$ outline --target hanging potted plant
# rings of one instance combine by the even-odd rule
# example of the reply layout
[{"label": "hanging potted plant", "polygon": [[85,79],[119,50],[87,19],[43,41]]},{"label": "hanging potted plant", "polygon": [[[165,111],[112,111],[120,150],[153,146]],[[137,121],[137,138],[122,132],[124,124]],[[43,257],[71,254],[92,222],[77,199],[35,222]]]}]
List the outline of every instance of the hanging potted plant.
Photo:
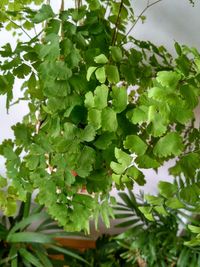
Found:
[{"label": "hanging potted plant", "polygon": [[[36,10],[27,3],[10,3],[6,0],[0,14],[1,24],[8,29],[24,32],[29,40],[19,40],[14,48],[7,44],[0,49],[1,62],[0,93],[7,96],[7,110],[13,103],[13,85],[16,77],[22,80],[23,99],[28,101],[29,112],[22,121],[12,127],[15,136],[14,140],[5,140],[0,147],[0,153],[6,160],[6,169],[8,178],[17,192],[19,199],[24,200],[26,194],[36,192],[36,202],[46,207],[48,213],[67,231],[89,231],[89,219],[94,218],[97,224],[100,214],[108,227],[109,225],[109,216],[113,217],[113,212],[109,202],[114,203],[114,199],[109,195],[113,184],[119,189],[132,188],[134,183],[145,185],[145,179],[142,169],[157,169],[170,159],[176,158],[178,161],[172,172],[177,173],[186,172],[183,162],[194,167],[195,174],[199,167],[198,153],[199,130],[194,128],[193,122],[194,118],[193,110],[199,103],[199,68],[200,56],[197,50],[174,44],[178,55],[174,60],[163,46],[158,47],[147,41],[140,41],[129,35],[139,19],[143,18],[144,11],[161,1],[147,1],[147,5],[139,17],[135,17],[130,1],[109,1],[87,0],[85,4],[77,0],[75,8],[66,9],[62,0],[59,13],[54,13],[50,3],[46,4],[42,1],[31,1],[41,6]],[[85,186],[89,195],[79,193]],[[27,30],[35,28],[35,35]],[[145,210],[146,216],[150,216],[150,210]],[[127,31],[129,21],[132,25]],[[191,185],[195,182],[189,179]],[[195,167],[192,163],[195,158]]]}]

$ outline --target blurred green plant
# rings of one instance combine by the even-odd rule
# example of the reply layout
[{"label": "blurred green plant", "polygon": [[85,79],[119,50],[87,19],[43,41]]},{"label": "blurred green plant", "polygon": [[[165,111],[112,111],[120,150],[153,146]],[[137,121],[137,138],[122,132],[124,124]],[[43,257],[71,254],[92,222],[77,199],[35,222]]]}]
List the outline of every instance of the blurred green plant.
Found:
[{"label": "blurred green plant", "polygon": [[[154,267],[187,267],[189,266],[196,267],[200,265],[200,252],[199,247],[185,246],[186,241],[193,238],[192,232],[196,233],[199,231],[199,227],[190,227],[190,231],[187,226],[187,221],[181,212],[173,210],[168,210],[166,215],[166,211],[158,206],[157,211],[154,215],[154,220],[149,221],[149,217],[142,213],[149,208],[148,204],[143,195],[142,194],[136,198],[130,189],[128,193],[122,192],[119,193],[120,200],[114,208],[116,218],[119,219],[119,223],[115,226],[122,229],[122,233],[116,236],[103,236],[97,239],[96,249],[90,249],[85,252],[80,254],[86,260],[94,267]],[[87,266],[82,263],[78,263],[76,259],[72,259],[72,266],[74,267]],[[67,264],[70,263],[70,259],[66,255],[65,259]],[[155,206],[158,204],[158,199],[154,199]],[[187,216],[188,220],[195,220]]]},{"label": "blurred green plant", "polygon": [[59,266],[57,262],[54,266],[54,260],[49,257],[49,253],[54,254],[67,254],[71,259],[73,258],[87,265],[89,265],[81,256],[69,249],[64,248],[54,239],[57,237],[70,235],[62,231],[62,229],[50,217],[45,211],[42,206],[37,206],[31,207],[30,204],[31,199],[29,193],[26,203],[22,202],[16,216],[1,216],[0,221],[0,266],[7,267],[20,267],[24,266],[29,267],[33,266],[38,267],[48,267]]}]

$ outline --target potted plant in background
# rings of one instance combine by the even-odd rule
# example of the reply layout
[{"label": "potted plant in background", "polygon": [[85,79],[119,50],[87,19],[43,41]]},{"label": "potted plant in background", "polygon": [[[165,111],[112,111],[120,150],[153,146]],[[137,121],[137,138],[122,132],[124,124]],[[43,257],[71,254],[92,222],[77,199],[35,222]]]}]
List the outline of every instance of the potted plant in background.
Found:
[{"label": "potted plant in background", "polygon": [[[173,58],[163,46],[159,47],[148,41],[137,40],[130,35],[132,29],[143,16],[144,11],[161,1],[147,2],[147,6],[139,17],[135,17],[130,1],[109,1],[87,0],[84,4],[80,1],[75,1],[76,7],[65,10],[64,1],[61,1],[60,11],[55,15],[49,2],[37,1],[31,2],[40,5],[37,11],[28,3],[10,3],[6,0],[0,11],[1,26],[26,34],[28,41],[19,40],[14,49],[8,43],[0,49],[1,60],[0,93],[7,96],[7,110],[13,103],[13,88],[15,77],[22,79],[23,100],[28,101],[29,111],[22,121],[12,127],[15,135],[14,140],[5,140],[0,147],[0,153],[6,160],[6,169],[8,178],[20,200],[27,201],[26,196],[37,191],[36,202],[45,206],[47,213],[68,231],[89,231],[89,219],[94,218],[97,225],[100,214],[108,227],[110,217],[114,217],[110,203],[114,204],[115,200],[109,194],[114,183],[118,189],[132,188],[134,183],[144,185],[145,179],[142,169],[157,169],[170,159],[176,158],[177,162],[171,171],[175,176],[184,174],[186,180],[181,179],[178,183],[182,190],[182,201],[187,202],[187,193],[199,192],[198,172],[199,168],[199,130],[194,127],[194,108],[199,104],[199,87],[200,55],[197,50],[175,44],[177,57]],[[178,186],[172,186],[173,190],[168,207],[173,208],[178,202],[174,195],[179,196]],[[145,207],[142,211],[146,218],[152,219],[152,207]],[[157,205],[161,214],[166,206]],[[87,190],[87,195],[80,192],[84,186]],[[194,203],[194,211],[198,210],[198,202]],[[127,31],[129,21],[133,26]],[[35,27],[35,33],[27,31]],[[187,166],[192,166],[188,173]],[[164,183],[164,191],[168,188]],[[161,196],[168,197],[167,193]]]},{"label": "potted plant in background", "polygon": [[[111,266],[142,267],[155,267],[160,266],[167,267],[172,266],[183,267],[192,266],[194,267],[199,266],[200,258],[199,247],[185,246],[186,241],[195,237],[188,228],[187,223],[188,218],[194,223],[198,223],[197,219],[188,216],[181,211],[169,209],[167,211],[157,206],[156,207],[155,220],[153,221],[146,218],[141,210],[148,208],[148,204],[143,195],[135,196],[130,190],[129,193],[121,192],[119,194],[120,200],[114,208],[116,218],[122,221],[115,226],[123,229],[121,234],[114,236],[102,236],[97,239],[95,249],[90,249],[80,254],[86,260],[91,263],[91,266],[97,267],[102,266],[107,267]],[[86,266],[83,262],[79,262],[75,259],[71,259],[66,255],[65,260],[66,264],[71,262],[73,267]],[[158,199],[148,196],[145,197],[154,201],[155,206]],[[192,231],[199,228],[191,228]]]},{"label": "potted plant in background", "polygon": [[[62,231],[62,227],[58,227],[57,223],[53,220],[50,217],[44,210],[42,206],[31,205],[31,196],[29,193],[25,202],[22,202],[17,212],[16,211],[17,202],[16,204],[17,191],[11,186],[7,187],[6,179],[0,178],[1,189],[0,193],[2,202],[1,207],[5,215],[2,215],[0,219],[0,266],[9,266],[13,267],[18,266],[35,266],[40,267],[63,266],[63,262],[59,261],[55,262],[54,257],[49,257],[55,254],[66,254],[70,257],[81,261],[88,265],[88,263],[76,253],[68,249],[62,247],[56,240],[57,237],[70,235]],[[11,215],[15,212],[15,216]]]}]

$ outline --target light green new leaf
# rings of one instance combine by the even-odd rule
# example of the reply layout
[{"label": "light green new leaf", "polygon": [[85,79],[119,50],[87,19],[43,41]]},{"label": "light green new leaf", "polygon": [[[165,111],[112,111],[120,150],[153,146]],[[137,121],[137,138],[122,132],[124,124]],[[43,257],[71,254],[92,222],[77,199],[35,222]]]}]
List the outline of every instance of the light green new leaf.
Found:
[{"label": "light green new leaf", "polygon": [[141,107],[137,107],[131,112],[127,112],[127,116],[128,118],[133,124],[142,123],[148,120],[148,107],[146,106],[139,106]]},{"label": "light green new leaf", "polygon": [[120,47],[112,46],[110,48],[112,59],[116,62],[120,62],[122,59],[122,55],[123,57],[122,52],[122,51]]},{"label": "light green new leaf", "polygon": [[171,71],[162,71],[158,72],[156,80],[163,86],[174,88],[176,87],[181,78],[181,75],[179,73]]},{"label": "light green new leaf", "polygon": [[118,185],[122,184],[121,183],[121,176],[122,175],[118,174],[113,173],[112,176],[112,180]]},{"label": "light green new leaf", "polygon": [[100,67],[102,68],[98,68],[95,73],[97,80],[101,83],[105,83],[106,79],[105,67]]},{"label": "light green new leaf", "polygon": [[166,121],[162,116],[162,115],[158,113],[154,115],[154,118],[152,118],[152,121],[147,128],[147,131],[153,135],[155,137],[159,137],[163,135],[167,130],[167,125]]},{"label": "light green new leaf", "polygon": [[0,188],[6,187],[7,185],[7,179],[0,175]]},{"label": "light green new leaf", "polygon": [[145,195],[145,198],[150,205],[162,205],[164,203],[164,199],[161,197],[153,196],[149,195]]},{"label": "light green new leaf", "polygon": [[118,126],[117,118],[116,114],[114,110],[108,107],[102,110],[102,129],[103,131],[114,132],[117,130]]},{"label": "light green new leaf", "polygon": [[167,200],[165,203],[166,206],[172,209],[179,209],[184,208],[184,207],[183,203],[178,199],[173,197],[168,199]]},{"label": "light green new leaf", "polygon": [[115,112],[120,113],[124,110],[126,109],[127,105],[128,98],[127,97],[127,89],[125,87],[121,87],[113,86],[112,89],[112,102],[113,108]]},{"label": "light green new leaf", "polygon": [[107,107],[108,90],[108,87],[107,86],[103,84],[104,85],[98,86],[97,86],[94,92],[94,107],[98,109],[102,109],[106,107]]},{"label": "light green new leaf", "polygon": [[149,98],[153,98],[155,100],[159,100],[157,101],[161,100],[163,101],[166,99],[167,95],[167,93],[168,93],[166,89],[162,87],[155,87],[151,88],[148,92],[148,96]]},{"label": "light green new leaf", "polygon": [[94,106],[94,97],[92,92],[90,91],[86,93],[85,96],[85,102],[84,100],[85,107],[89,108],[93,108]]},{"label": "light green new leaf", "polygon": [[9,217],[15,215],[15,214],[17,210],[17,204],[16,200],[11,197],[9,197],[7,198],[6,207],[4,212],[4,216],[5,215]]},{"label": "light green new leaf", "polygon": [[138,207],[139,209],[149,221],[154,221],[154,218],[151,212],[152,210],[152,208],[150,207]]},{"label": "light green new leaf", "polygon": [[200,227],[192,225],[188,225],[188,229],[193,233],[200,234]]},{"label": "light green new leaf", "polygon": [[98,67],[91,66],[93,67],[89,67],[87,71],[87,76],[86,77],[88,82],[90,80],[91,76],[97,68]]},{"label": "light green new leaf", "polygon": [[121,150],[122,149],[115,148],[115,156],[119,163],[120,163],[127,166],[128,167],[131,163],[132,161],[132,157],[128,154]]},{"label": "light green new leaf", "polygon": [[102,114],[101,110],[94,109],[90,109],[88,112],[88,121],[96,130],[100,128],[101,126],[101,112]]},{"label": "light green new leaf", "polygon": [[95,63],[100,64],[106,64],[108,61],[107,57],[103,54],[101,54],[97,56],[94,58]]},{"label": "light green new leaf", "polygon": [[158,184],[158,189],[160,194],[166,198],[170,198],[174,196],[174,195],[177,191],[178,189],[176,185],[168,182],[162,181],[161,180]]},{"label": "light green new leaf", "polygon": [[109,82],[115,84],[119,82],[120,80],[118,69],[116,66],[112,65],[107,65],[106,68],[106,75]]},{"label": "light green new leaf", "polygon": [[96,132],[93,126],[91,125],[87,125],[83,131],[82,130],[81,136],[81,140],[83,141],[90,142],[94,140],[96,133]]},{"label": "light green new leaf", "polygon": [[138,155],[143,155],[146,151],[148,146],[147,145],[139,136],[135,135],[131,135],[127,136],[125,141],[124,142],[124,146],[125,148],[130,150],[132,152],[137,154]]},{"label": "light green new leaf", "polygon": [[[125,170],[127,166],[125,165],[127,164],[122,164],[111,161],[110,166],[113,171],[117,174],[122,174]],[[115,176],[114,178],[116,178]]]},{"label": "light green new leaf", "polygon": [[160,206],[155,206],[154,209],[156,212],[163,216],[167,216],[168,214],[163,206],[162,205]]},{"label": "light green new leaf", "polygon": [[180,155],[184,147],[182,142],[182,138],[179,134],[174,132],[170,132],[163,137],[159,139],[159,140],[156,144],[153,150],[153,153],[157,156],[163,158],[161,157],[166,157],[174,155],[175,156],[176,156]]}]

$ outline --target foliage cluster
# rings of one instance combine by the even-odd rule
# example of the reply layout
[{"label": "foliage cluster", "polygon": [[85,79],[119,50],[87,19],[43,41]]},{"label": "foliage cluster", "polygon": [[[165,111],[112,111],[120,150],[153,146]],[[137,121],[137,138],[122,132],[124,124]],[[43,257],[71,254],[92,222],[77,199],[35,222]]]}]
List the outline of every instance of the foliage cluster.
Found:
[{"label": "foliage cluster", "polygon": [[[6,215],[15,214],[17,198],[25,202],[27,193],[37,192],[36,201],[47,208],[48,213],[68,231],[89,231],[89,219],[93,217],[97,223],[100,214],[108,227],[109,217],[114,215],[109,202],[115,203],[109,194],[114,183],[118,189],[132,188],[134,184],[145,185],[144,169],[157,169],[170,159],[176,159],[175,165],[169,171],[175,178],[175,184],[161,182],[159,186],[160,196],[146,196],[150,206],[140,208],[145,217],[153,221],[154,212],[167,216],[169,209],[186,209],[192,212],[199,212],[199,174],[200,165],[199,154],[199,129],[194,127],[195,120],[193,111],[199,101],[200,71],[200,54],[196,49],[174,44],[178,56],[174,59],[163,46],[158,47],[148,41],[140,41],[127,35],[128,21],[136,23],[138,19],[134,13],[129,0],[115,1],[87,0],[83,6],[82,1],[76,1],[76,7],[65,10],[62,0],[59,14],[55,14],[50,4],[45,4],[41,1],[11,1],[3,0],[0,16],[0,25],[17,33],[20,31],[27,35],[28,41],[19,41],[15,47],[7,44],[0,49],[0,94],[5,95],[7,110],[13,103],[13,87],[16,79],[22,79],[23,100],[28,101],[29,111],[22,121],[12,127],[15,136],[15,140],[5,140],[0,146],[0,153],[6,160],[7,176],[9,180],[9,190],[5,190],[5,179],[1,177],[0,207]],[[38,27],[42,30],[33,34],[27,30]],[[33,2],[40,5],[38,11],[30,7]],[[199,233],[199,228],[190,227],[192,231]],[[200,240],[198,235],[193,244],[199,244]],[[85,186],[89,195],[81,193]]]}]

